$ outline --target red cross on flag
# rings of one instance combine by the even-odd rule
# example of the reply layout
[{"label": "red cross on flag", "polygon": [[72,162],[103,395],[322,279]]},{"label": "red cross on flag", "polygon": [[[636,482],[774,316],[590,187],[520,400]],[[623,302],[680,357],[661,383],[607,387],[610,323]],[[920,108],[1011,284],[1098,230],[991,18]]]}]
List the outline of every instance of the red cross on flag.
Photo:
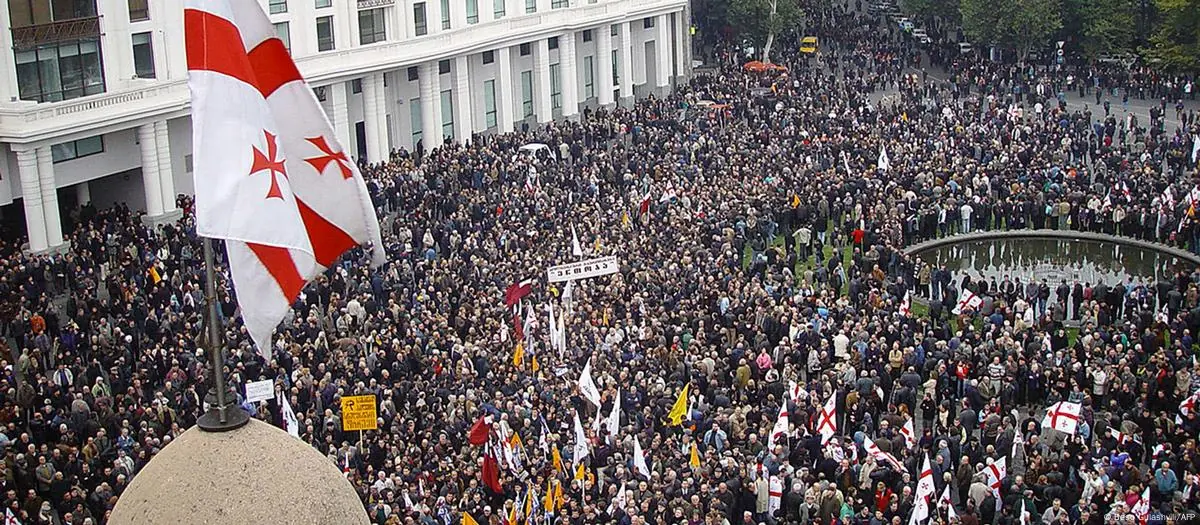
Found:
[{"label": "red cross on flag", "polygon": [[261,353],[269,355],[272,332],[307,282],[356,245],[371,244],[375,265],[384,262],[378,222],[363,179],[336,139],[331,125],[258,3],[238,0],[186,0],[184,25],[191,97],[197,225],[197,234],[226,241],[230,270],[245,326]]},{"label": "red cross on flag", "polygon": [[786,438],[789,427],[789,420],[790,416],[788,410],[788,405],[786,399],[782,403],[778,416],[769,437],[768,450],[773,453],[777,443]]},{"label": "red cross on flag", "polygon": [[20,521],[17,518],[13,513],[11,509],[6,509],[5,516],[4,525],[21,525]]},{"label": "red cross on flag", "polygon": [[1081,413],[1081,404],[1063,401],[1050,406],[1042,421],[1042,428],[1051,428],[1072,435],[1076,433]]},{"label": "red cross on flag", "polygon": [[906,448],[911,449],[917,445],[917,439],[915,435],[915,430],[912,418],[910,416],[906,421],[900,430],[900,434],[905,438]]},{"label": "red cross on flag", "polygon": [[1148,485],[1131,509],[1132,514],[1138,519],[1140,524],[1146,524],[1150,510],[1150,488]]},{"label": "red cross on flag", "polygon": [[1184,417],[1189,416],[1192,412],[1196,411],[1197,404],[1200,403],[1200,391],[1198,391],[1182,401],[1179,407],[1179,411]]},{"label": "red cross on flag", "polygon": [[961,290],[958,301],[952,311],[953,315],[960,315],[966,308],[978,308],[983,302],[981,298],[969,290],[965,289]]},{"label": "red cross on flag", "polygon": [[931,464],[927,455],[921,454],[924,456],[923,465],[918,480],[915,496],[915,503],[913,511],[910,517],[910,524],[920,523],[929,517],[930,513],[930,503],[936,491]]},{"label": "red cross on flag", "polygon": [[829,398],[822,408],[818,416],[818,424],[815,431],[822,436],[821,443],[826,444],[837,432],[836,411],[836,392],[830,394]]},{"label": "red cross on flag", "polygon": [[1001,457],[987,465],[984,470],[985,476],[989,486],[998,501],[1000,498],[1000,492],[1003,480],[1007,477],[1007,462],[1005,457]]}]

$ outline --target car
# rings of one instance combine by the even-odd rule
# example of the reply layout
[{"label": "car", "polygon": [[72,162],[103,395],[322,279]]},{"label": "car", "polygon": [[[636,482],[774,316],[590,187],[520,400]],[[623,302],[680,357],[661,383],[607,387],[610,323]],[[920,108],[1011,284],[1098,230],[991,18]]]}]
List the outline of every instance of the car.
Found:
[{"label": "car", "polygon": [[911,35],[915,38],[919,40],[923,43],[929,43],[925,41],[931,40],[928,35],[925,29],[913,27],[910,31]]},{"label": "car", "polygon": [[806,36],[801,40],[799,50],[803,53],[808,54],[815,53],[818,48],[818,39],[814,36]]},{"label": "car", "polygon": [[1096,61],[1105,64],[1119,66],[1123,68],[1128,68],[1133,66],[1136,62],[1136,57],[1132,55],[1124,53],[1108,54],[1100,54]]}]

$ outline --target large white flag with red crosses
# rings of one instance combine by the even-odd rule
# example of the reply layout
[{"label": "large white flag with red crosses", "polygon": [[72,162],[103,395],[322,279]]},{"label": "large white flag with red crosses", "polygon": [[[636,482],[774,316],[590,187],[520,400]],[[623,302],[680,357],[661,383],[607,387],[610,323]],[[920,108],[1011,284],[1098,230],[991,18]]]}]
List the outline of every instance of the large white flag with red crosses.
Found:
[{"label": "large white flag with red crosses", "polygon": [[1072,435],[1076,433],[1081,416],[1082,405],[1079,403],[1061,401],[1049,406],[1041,424],[1043,428],[1051,428]]},{"label": "large white flag with red crosses", "polygon": [[272,332],[307,282],[348,250],[360,244],[372,244],[374,264],[384,262],[378,223],[362,176],[335,138],[335,132],[258,3],[241,0],[186,0],[185,13],[186,50],[191,94],[197,225],[198,234],[227,241],[230,268],[245,326],[262,354],[269,355]]}]

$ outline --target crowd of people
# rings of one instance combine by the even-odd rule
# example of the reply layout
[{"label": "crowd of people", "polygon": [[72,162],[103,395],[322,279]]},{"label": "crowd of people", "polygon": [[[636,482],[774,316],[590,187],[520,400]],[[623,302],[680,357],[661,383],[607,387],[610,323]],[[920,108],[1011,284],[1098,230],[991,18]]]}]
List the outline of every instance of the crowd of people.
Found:
[{"label": "crowd of people", "polygon": [[[1120,108],[1098,72],[987,63],[967,56],[946,58],[946,82],[912,70],[920,51],[857,10],[837,5],[806,12],[806,33],[820,35],[820,53],[803,56],[786,40],[774,59],[788,71],[746,72],[739,49],[717,49],[718,70],[628,108],[589,110],[577,120],[444,145],[362,169],[380,216],[389,263],[372,270],[361,253],[352,253],[303,291],[263,359],[242,328],[228,275],[219,277],[219,315],[225,329],[225,373],[234,385],[273,379],[277,397],[245,409],[284,428],[284,397],[299,419],[296,433],[345,471],[373,524],[487,524],[706,524],[908,523],[926,459],[937,491],[927,520],[934,523],[1110,524],[1145,516],[1150,523],[1194,523],[1200,515],[1200,420],[1187,402],[1200,388],[1195,332],[1200,326],[1200,270],[1184,265],[1163,281],[1092,283],[1052,295],[988,282],[908,256],[903,247],[925,239],[978,230],[1046,228],[1107,232],[1200,251],[1194,201],[1193,113],[1179,109],[1171,120],[1167,101],[1145,116]],[[152,228],[126,207],[81,212],[67,253],[29,257],[10,244],[0,263],[6,355],[0,406],[4,506],[25,524],[101,525],[133,475],[198,418],[208,386],[201,251],[188,198],[180,197],[183,219]],[[543,279],[547,266],[608,254],[620,258],[619,273],[565,284]],[[360,393],[377,396],[379,429],[363,433],[342,431],[339,399]],[[1061,400],[1083,405],[1075,433],[1066,434],[1040,425],[1047,407]],[[1135,92],[1170,93],[1137,73],[1116,79]],[[510,284],[536,281],[515,310],[503,300]],[[578,384],[585,365],[598,388],[598,405]],[[549,304],[560,318],[565,344],[552,344]],[[1075,89],[1100,92],[1100,103],[1066,102]],[[964,289],[988,299],[975,308],[955,308]],[[686,410],[677,425],[669,416],[684,391]],[[988,474],[1001,460],[1008,470],[993,487]],[[517,151],[533,141],[550,147],[539,154]],[[833,422],[838,430],[824,440],[818,427]],[[787,412],[786,431],[775,431],[779,413]],[[929,306],[918,314],[912,296]]]}]

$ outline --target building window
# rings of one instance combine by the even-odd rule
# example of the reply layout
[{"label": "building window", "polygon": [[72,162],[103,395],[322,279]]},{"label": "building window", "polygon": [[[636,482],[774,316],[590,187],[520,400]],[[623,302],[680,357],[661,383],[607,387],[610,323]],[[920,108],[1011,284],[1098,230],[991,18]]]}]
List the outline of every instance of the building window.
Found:
[{"label": "building window", "polygon": [[412,143],[414,146],[421,141],[423,126],[421,104],[421,99],[418,97],[411,99],[409,107],[410,109],[410,125],[412,132]]},{"label": "building window", "polygon": [[51,149],[53,162],[57,163],[102,153],[104,149],[103,135],[99,135],[68,142],[53,145]]},{"label": "building window", "polygon": [[537,11],[536,0],[525,0],[525,11],[527,14],[532,13],[536,13]]},{"label": "building window", "polygon": [[438,71],[439,75],[445,74],[449,74],[451,67],[450,60],[445,59],[438,62]]},{"label": "building window", "polygon": [[561,77],[560,64],[551,64],[549,68],[551,91],[551,105],[552,109],[558,109],[562,107],[561,84]]},{"label": "building window", "polygon": [[618,36],[620,31],[619,30],[619,26],[616,24],[610,26],[610,35],[613,36]]},{"label": "building window", "polygon": [[415,66],[411,66],[407,68],[407,77],[409,81],[419,81],[419,68]]},{"label": "building window", "polygon": [[382,42],[386,40],[386,26],[384,8],[368,9],[359,12],[360,45],[372,44],[378,42]]},{"label": "building window", "polygon": [[493,0],[494,19],[499,19],[503,18],[506,14],[506,0]]},{"label": "building window", "polygon": [[362,78],[356,78],[351,81],[351,90],[352,94],[358,94],[362,92]]},{"label": "building window", "polygon": [[583,60],[584,90],[585,94],[585,99],[589,99],[595,96],[594,81],[593,56],[586,56]]},{"label": "building window", "polygon": [[654,17],[647,17],[643,19],[643,29],[649,29],[655,27],[655,21]]},{"label": "building window", "polygon": [[441,6],[441,19],[442,29],[447,30],[451,29],[450,8],[450,0],[440,0]]},{"label": "building window", "polygon": [[620,86],[619,77],[618,70],[619,72],[619,55],[618,50],[614,49],[612,52],[612,73],[611,71],[613,86]]},{"label": "building window", "polygon": [[440,98],[443,124],[442,127],[442,133],[443,137],[454,137],[454,116],[452,95],[452,91],[448,89],[441,91]]},{"label": "building window", "polygon": [[466,18],[468,24],[475,24],[479,22],[478,4],[478,0],[466,0]]},{"label": "building window", "polygon": [[487,80],[484,84],[484,99],[485,121],[485,127],[490,129],[497,126],[497,110],[495,92],[495,80]]},{"label": "building window", "polygon": [[533,115],[533,90],[532,71],[523,71],[521,75],[522,103],[522,114],[523,118]]},{"label": "building window", "polygon": [[55,102],[105,92],[101,51],[98,40],[88,39],[60,43],[56,45],[46,45],[30,50],[17,50],[15,53],[20,99],[39,102]]},{"label": "building window", "polygon": [[328,88],[325,86],[312,87],[315,98],[320,102],[326,102],[327,98],[327,92]]},{"label": "building window", "polygon": [[290,31],[288,22],[281,22],[273,24],[277,36],[284,46],[290,53]]},{"label": "building window", "polygon": [[591,30],[585,30],[582,37],[584,43],[591,42],[593,39],[593,31]]},{"label": "building window", "polygon": [[128,8],[130,21],[133,22],[149,20],[149,13],[148,6],[149,0],[128,0]]},{"label": "building window", "polygon": [[132,36],[133,56],[135,69],[135,75],[139,78],[149,79],[156,78],[155,70],[152,37],[150,32],[134,33]]},{"label": "building window", "polygon": [[554,50],[559,48],[559,37],[552,37],[548,39],[548,50]]},{"label": "building window", "polygon": [[519,52],[520,56],[527,56],[531,54],[531,43],[522,43],[519,47]]},{"label": "building window", "polygon": [[327,8],[332,6],[332,0],[315,0],[315,8]]},{"label": "building window", "polygon": [[316,24],[316,28],[318,48],[319,52],[329,51],[335,49],[335,40],[332,16],[317,17]]},{"label": "building window", "polygon": [[281,14],[287,12],[287,0],[269,0],[269,14]]},{"label": "building window", "polygon": [[419,36],[427,35],[428,31],[426,13],[426,5],[423,1],[419,3],[415,3],[413,8],[414,12],[415,35]]},{"label": "building window", "polygon": [[495,51],[484,51],[482,54],[482,63],[486,65],[486,64],[490,64],[494,62],[495,56]]},{"label": "building window", "polygon": [[569,0],[553,0],[551,5],[552,9],[556,9],[565,8],[569,7]]}]

